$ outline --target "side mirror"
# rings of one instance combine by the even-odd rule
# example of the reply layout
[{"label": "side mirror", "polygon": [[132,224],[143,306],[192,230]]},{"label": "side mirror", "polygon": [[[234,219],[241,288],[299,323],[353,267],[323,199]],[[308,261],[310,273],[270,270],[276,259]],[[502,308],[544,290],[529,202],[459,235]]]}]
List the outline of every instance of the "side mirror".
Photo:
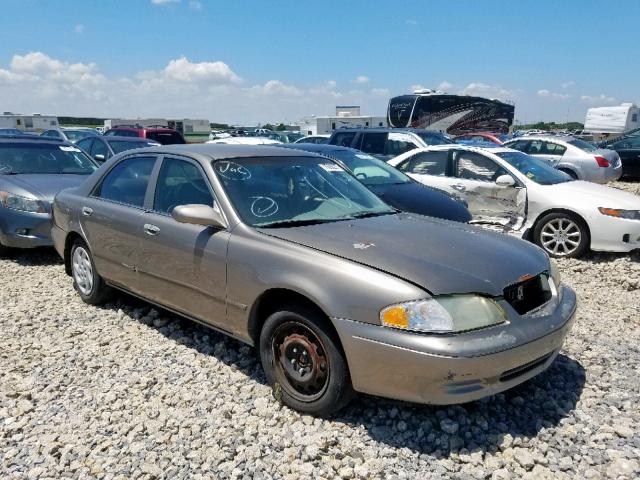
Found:
[{"label": "side mirror", "polygon": [[510,187],[515,185],[515,181],[512,176],[508,175],[505,174],[498,177],[495,182],[497,186],[506,187]]},{"label": "side mirror", "polygon": [[99,154],[95,154],[93,158],[98,162],[103,163],[105,160],[105,155]]},{"label": "side mirror", "polygon": [[206,226],[210,226],[220,228],[226,228],[224,220],[220,212],[217,210],[209,206],[201,204],[192,204],[188,205],[180,205],[175,207],[171,213],[172,217],[178,222],[182,223]]}]

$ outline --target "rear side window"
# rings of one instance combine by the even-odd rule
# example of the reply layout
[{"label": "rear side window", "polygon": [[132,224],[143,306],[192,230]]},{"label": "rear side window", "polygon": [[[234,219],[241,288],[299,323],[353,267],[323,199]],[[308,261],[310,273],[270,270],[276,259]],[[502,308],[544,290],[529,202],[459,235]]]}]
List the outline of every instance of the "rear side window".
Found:
[{"label": "rear side window", "polygon": [[356,134],[355,132],[340,132],[335,134],[331,141],[331,144],[341,146],[350,147],[353,140]]},{"label": "rear side window", "polygon": [[362,136],[362,141],[360,149],[362,151],[371,154],[385,154],[385,146],[387,139],[387,133],[364,133]]},{"label": "rear side window", "polygon": [[144,200],[151,172],[155,162],[155,157],[136,157],[129,158],[117,164],[104,178],[95,196],[107,200],[142,208],[144,205]]},{"label": "rear side window", "polygon": [[454,157],[456,168],[456,177],[462,179],[484,181],[488,182],[493,181],[499,176],[507,172],[492,160],[478,153],[465,151],[455,151]]},{"label": "rear side window", "polygon": [[180,205],[199,204],[213,206],[214,201],[203,173],[199,167],[192,163],[181,159],[165,158],[158,176],[154,201],[154,211],[170,214],[175,207]]},{"label": "rear side window", "polygon": [[566,147],[552,142],[542,142],[541,149],[539,153],[541,154],[562,156],[566,151]]},{"label": "rear side window", "polygon": [[633,137],[625,139],[616,142],[610,147],[617,150],[628,149],[640,149],[640,137]]},{"label": "rear side window", "polygon": [[164,145],[177,144],[185,144],[184,140],[180,134],[176,132],[161,132],[153,131],[151,132],[146,132],[146,138],[156,141]]},{"label": "rear side window", "polygon": [[402,171],[409,173],[439,176],[446,176],[448,157],[448,151],[438,151],[436,152],[424,152],[418,153],[410,158],[399,167]]},{"label": "rear side window", "polygon": [[510,148],[524,152],[527,152],[530,141],[518,140],[508,144],[507,147]]}]

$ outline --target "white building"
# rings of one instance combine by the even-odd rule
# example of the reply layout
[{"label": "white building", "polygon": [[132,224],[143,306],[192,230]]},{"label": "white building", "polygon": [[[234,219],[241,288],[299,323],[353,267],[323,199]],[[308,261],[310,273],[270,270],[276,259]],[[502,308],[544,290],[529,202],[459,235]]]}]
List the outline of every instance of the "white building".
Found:
[{"label": "white building", "polygon": [[30,115],[14,114],[10,112],[5,112],[0,117],[0,128],[10,128],[32,132],[41,132],[45,130],[58,128],[59,126],[58,120],[56,116],[36,114]]},{"label": "white building", "polygon": [[631,129],[640,127],[640,110],[634,103],[624,103],[619,106],[603,107],[590,108],[587,112],[583,131],[595,134],[618,134]]},{"label": "white building", "polygon": [[302,118],[297,124],[300,128],[300,132],[305,135],[331,134],[335,130],[342,128],[366,128],[387,127],[386,116],[364,116],[360,114],[360,106],[336,106],[336,112],[335,116],[313,116]]}]

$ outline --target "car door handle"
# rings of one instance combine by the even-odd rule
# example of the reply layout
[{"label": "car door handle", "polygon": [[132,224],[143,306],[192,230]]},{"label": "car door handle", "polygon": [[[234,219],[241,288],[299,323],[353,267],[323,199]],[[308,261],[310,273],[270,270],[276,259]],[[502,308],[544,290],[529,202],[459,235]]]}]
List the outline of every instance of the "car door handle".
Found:
[{"label": "car door handle", "polygon": [[94,210],[88,207],[83,207],[82,210],[82,214],[85,216],[91,216]]},{"label": "car door handle", "polygon": [[452,188],[460,192],[462,192],[466,191],[466,187],[462,184],[455,184],[450,186],[452,187]]},{"label": "car door handle", "polygon": [[151,224],[145,224],[144,226],[144,230],[146,234],[153,236],[157,235],[160,231],[159,227],[156,226]]}]

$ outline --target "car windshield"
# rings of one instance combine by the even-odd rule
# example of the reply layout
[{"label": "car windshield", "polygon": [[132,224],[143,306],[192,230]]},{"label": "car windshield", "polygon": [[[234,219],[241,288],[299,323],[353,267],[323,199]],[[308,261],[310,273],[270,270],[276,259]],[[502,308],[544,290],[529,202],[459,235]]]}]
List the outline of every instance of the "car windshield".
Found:
[{"label": "car windshield", "polygon": [[313,157],[264,157],[214,161],[213,167],[235,209],[244,222],[255,227],[282,227],[347,220],[360,217],[381,215],[395,213],[395,209],[389,207],[337,163],[314,155]]},{"label": "car windshield", "polygon": [[73,146],[52,144],[39,144],[35,142],[31,143],[10,143],[0,144],[0,174],[8,175],[17,174],[66,174],[89,175],[99,167],[78,148]]},{"label": "car windshield", "polygon": [[423,132],[415,132],[425,143],[427,145],[432,145],[451,144],[456,142],[454,140],[449,138],[444,135],[437,132],[431,132],[426,130]]},{"label": "car windshield", "polygon": [[577,138],[574,138],[567,140],[567,143],[587,152],[593,152],[599,149],[598,148],[598,147],[593,144]]},{"label": "car windshield", "polygon": [[551,167],[544,161],[521,152],[499,152],[495,154],[504,160],[523,174],[529,179],[541,185],[551,185],[568,182],[574,179],[570,176]]},{"label": "car windshield", "polygon": [[387,163],[367,154],[353,150],[345,150],[338,149],[334,150],[320,152],[323,154],[337,159],[343,162],[360,181],[365,185],[369,186],[410,183],[411,179]]},{"label": "car windshield", "polygon": [[0,136],[5,135],[3,136],[22,135],[22,133],[20,130],[14,129],[0,129]]},{"label": "car windshield", "polygon": [[95,133],[88,130],[64,130],[63,132],[69,140],[75,142],[89,136],[95,136]]},{"label": "car windshield", "polygon": [[145,142],[133,141],[115,140],[108,142],[115,154],[125,151],[138,148],[143,148],[161,145],[156,142]]}]

